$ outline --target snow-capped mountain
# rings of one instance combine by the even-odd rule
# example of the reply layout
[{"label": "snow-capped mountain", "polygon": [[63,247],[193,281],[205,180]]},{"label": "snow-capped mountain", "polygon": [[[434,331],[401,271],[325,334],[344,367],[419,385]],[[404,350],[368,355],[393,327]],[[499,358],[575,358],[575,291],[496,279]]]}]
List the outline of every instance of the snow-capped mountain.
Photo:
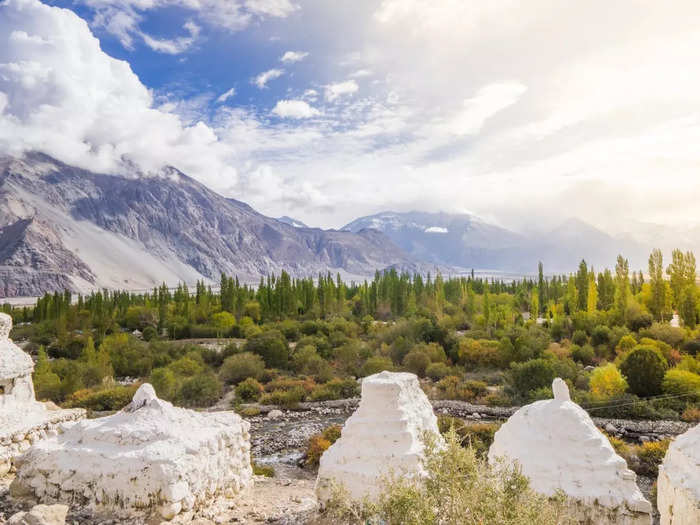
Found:
[{"label": "snow-capped mountain", "polygon": [[303,222],[293,218],[285,215],[286,216],[279,217],[275,220],[277,220],[281,222],[292,226],[298,228],[308,228],[308,226],[304,223]]},{"label": "snow-capped mountain", "polygon": [[417,212],[383,212],[357,219],[343,227],[344,231],[360,232],[371,229],[383,232],[408,254],[419,260],[466,269],[475,269],[530,274],[536,272],[538,262],[542,261],[548,273],[570,272],[575,270],[582,258],[595,268],[613,267],[618,253],[630,259],[631,268],[645,268],[648,255],[651,249],[655,247],[652,243],[642,243],[632,238],[619,236],[614,237],[578,219],[570,219],[545,233],[521,234],[489,223],[472,215]]},{"label": "snow-capped mountain", "polygon": [[134,289],[147,289],[164,281],[175,285],[179,281],[190,283],[203,278],[216,281],[222,271],[253,283],[261,276],[285,270],[296,276],[312,276],[329,270],[350,276],[366,276],[389,266],[408,269],[416,268],[411,259],[379,231],[366,231],[359,234],[291,226],[258,213],[245,203],[222,197],[174,168],[167,168],[156,176],[119,176],[99,174],[69,166],[42,154],[34,153],[21,158],[0,157],[0,296],[31,296],[54,290],[86,290],[100,287]]}]

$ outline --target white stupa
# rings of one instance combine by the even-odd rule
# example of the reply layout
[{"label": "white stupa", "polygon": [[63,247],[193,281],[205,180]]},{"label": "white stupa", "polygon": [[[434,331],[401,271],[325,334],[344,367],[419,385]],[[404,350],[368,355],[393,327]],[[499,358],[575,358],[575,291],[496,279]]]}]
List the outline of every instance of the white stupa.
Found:
[{"label": "white stupa", "polygon": [[360,500],[366,497],[373,498],[381,487],[382,478],[392,473],[396,475],[418,475],[422,474],[423,438],[425,432],[431,432],[441,440],[437,424],[437,419],[427,398],[421,389],[416,375],[408,373],[393,373],[385,371],[365,378],[362,382],[362,393],[359,407],[345,423],[341,436],[321,457],[316,487],[317,495],[322,503],[331,496],[333,483],[343,487],[352,499]]},{"label": "white stupa", "polygon": [[38,443],[17,461],[17,476],[9,489],[14,496],[34,499],[44,503],[66,503],[94,509],[97,513],[111,516],[124,517],[152,514],[170,519],[181,512],[205,505],[217,494],[234,494],[252,483],[250,456],[249,425],[233,412],[201,413],[177,407],[157,397],[151,385],[145,383],[136,392],[131,403],[120,412],[104,418],[81,421],[60,435]]},{"label": "white stupa", "polygon": [[660,513],[661,525],[695,525],[700,524],[700,424],[696,426],[676,438],[671,444],[659,469],[657,500],[657,505]]},{"label": "white stupa", "polygon": [[568,387],[564,381],[558,378],[553,383],[554,399],[539,401],[521,408],[512,415],[496,433],[488,455],[490,463],[497,465],[499,461],[518,462],[524,474],[530,479],[532,488],[543,495],[551,496],[561,489],[573,502],[572,508],[578,516],[593,523],[624,525],[651,524],[651,505],[643,496],[636,483],[636,475],[628,469],[625,460],[616,453],[608,440],[595,426],[589,415],[579,406],[570,400]]},{"label": "white stupa", "polygon": [[0,313],[0,477],[11,469],[13,458],[24,452],[35,441],[44,437],[60,423],[76,420],[85,416],[85,411],[81,409],[63,410],[53,408],[49,410],[45,404],[36,401],[32,379],[34,364],[31,358],[8,338],[12,327],[12,319],[8,314]]}]

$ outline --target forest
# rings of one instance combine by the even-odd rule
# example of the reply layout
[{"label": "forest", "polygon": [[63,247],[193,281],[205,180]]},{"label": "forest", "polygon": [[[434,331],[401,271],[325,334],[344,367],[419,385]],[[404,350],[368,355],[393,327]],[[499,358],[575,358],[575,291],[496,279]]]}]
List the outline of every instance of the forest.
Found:
[{"label": "forest", "polygon": [[253,415],[252,402],[292,407],[303,401],[318,401],[358,396],[357,379],[383,370],[404,370],[416,373],[430,398],[461,400],[493,406],[514,406],[551,396],[552,378],[561,376],[569,385],[574,399],[595,416],[700,421],[700,315],[695,256],[690,252],[674,251],[667,266],[660,251],[654,250],[645,271],[630,271],[628,261],[619,255],[613,269],[594,270],[582,260],[575,274],[547,275],[541,263],[535,277],[507,282],[473,276],[411,275],[390,270],[377,273],[371,281],[347,283],[331,274],[294,280],[286,273],[262,279],[256,287],[240,283],[236,277],[222,275],[217,288],[198,282],[193,290],[183,283],[173,290],[164,285],[144,294],[106,290],[75,296],[68,292],[44,295],[34,307],[1,307],[15,319],[12,338],[36,359],[34,381],[37,398],[100,412],[119,409],[127,403],[138,383],[150,381],[160,396],[184,406],[205,407],[223,402]]}]

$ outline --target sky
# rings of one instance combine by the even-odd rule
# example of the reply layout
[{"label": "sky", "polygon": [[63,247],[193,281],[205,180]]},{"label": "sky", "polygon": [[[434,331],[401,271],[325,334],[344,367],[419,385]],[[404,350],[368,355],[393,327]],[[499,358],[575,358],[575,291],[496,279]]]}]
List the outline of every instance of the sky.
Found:
[{"label": "sky", "polygon": [[314,226],[338,228],[357,217],[386,210],[468,212],[518,231],[542,229],[574,216],[614,233],[640,223],[683,225],[700,223],[700,18],[700,5],[693,1],[615,0],[581,2],[493,0],[482,2],[451,0],[77,0],[0,0],[0,152],[15,154],[34,149],[87,169],[118,174],[135,164],[148,174],[170,164],[224,195],[242,200],[268,216],[288,215]]}]

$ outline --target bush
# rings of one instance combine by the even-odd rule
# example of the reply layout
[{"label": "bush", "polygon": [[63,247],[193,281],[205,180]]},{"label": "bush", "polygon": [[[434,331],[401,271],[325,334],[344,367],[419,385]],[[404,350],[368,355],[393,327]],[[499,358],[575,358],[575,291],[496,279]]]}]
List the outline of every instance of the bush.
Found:
[{"label": "bush", "polygon": [[248,406],[248,407],[239,408],[237,411],[240,416],[245,417],[254,417],[260,415],[261,411],[259,408],[255,407]]},{"label": "bush", "polygon": [[591,375],[589,386],[591,393],[596,400],[603,401],[623,395],[628,387],[628,383],[613,363],[594,369]]},{"label": "bush", "polygon": [[173,371],[167,368],[155,368],[151,374],[149,381],[152,385],[160,398],[172,401],[175,397],[179,387],[177,379]]},{"label": "bush", "polygon": [[662,382],[663,393],[677,395],[684,395],[683,399],[687,401],[694,402],[700,401],[700,375],[685,370],[671,369],[665,375]]},{"label": "bush", "polygon": [[610,343],[612,335],[611,329],[604,325],[597,325],[593,330],[591,337],[591,345],[596,346]]},{"label": "bush", "polygon": [[312,468],[318,467],[322,454],[336,441],[340,438],[342,428],[338,425],[333,425],[328,427],[320,434],[313,435],[308,442],[305,455],[304,466]]},{"label": "bush", "polygon": [[261,465],[253,461],[251,461],[252,470],[254,475],[259,476],[270,477],[274,477],[275,471],[273,467],[269,465]]},{"label": "bush", "polygon": [[262,405],[277,405],[284,408],[293,408],[297,406],[299,402],[303,401],[305,399],[306,393],[302,387],[296,387],[289,390],[275,390],[275,391],[263,394],[259,401]]},{"label": "bush", "polygon": [[334,491],[326,509],[330,523],[376,523],[422,525],[435,525],[443,523],[473,525],[491,523],[502,525],[530,524],[547,525],[575,523],[566,513],[566,503],[562,496],[550,498],[536,494],[529,486],[528,480],[516,466],[503,464],[493,467],[477,457],[473,448],[463,448],[456,433],[451,431],[446,437],[446,446],[438,446],[434,438],[426,438],[424,467],[426,476],[418,479],[393,475],[386,478],[375,503],[350,501],[341,488]]},{"label": "bush", "polygon": [[69,396],[64,405],[67,408],[75,408],[79,407],[95,411],[113,411],[120,410],[130,403],[137,388],[136,386],[118,386],[96,390],[79,390]]},{"label": "bush", "polygon": [[403,360],[403,366],[409,371],[420,377],[425,377],[427,368],[431,363],[430,359],[428,355],[419,350],[413,350],[406,355]]},{"label": "bush", "polygon": [[642,397],[654,396],[660,394],[663,380],[667,365],[657,349],[649,346],[638,346],[624,357],[620,365],[620,370],[626,378],[629,385],[629,391]]},{"label": "bush", "polygon": [[221,378],[225,383],[232,384],[237,384],[248,378],[252,378],[259,381],[262,377],[265,369],[265,362],[260,356],[250,352],[243,352],[245,353],[235,354],[225,359],[220,369],[219,373]]},{"label": "bush", "polygon": [[258,400],[262,394],[264,390],[263,386],[255,379],[251,377],[249,377],[237,385],[235,389],[235,393],[237,398],[248,402]]},{"label": "bush", "polygon": [[510,385],[516,393],[522,397],[526,397],[530,391],[543,387],[550,387],[555,375],[553,364],[550,360],[542,359],[535,359],[521,363],[512,363],[508,376]]},{"label": "bush", "polygon": [[700,423],[700,407],[688,407],[682,412],[681,419],[686,422],[693,423]]},{"label": "bush", "polygon": [[581,346],[588,344],[588,336],[585,331],[581,330],[576,330],[573,334],[572,339],[572,343]]},{"label": "bush", "polygon": [[352,398],[359,395],[359,384],[354,379],[341,379],[335,378],[322,385],[315,386],[310,395],[310,401],[321,401]]},{"label": "bush", "polygon": [[289,352],[287,343],[282,333],[276,330],[270,330],[249,338],[244,347],[244,351],[254,353],[262,357],[267,367],[272,368],[287,368],[289,359]]},{"label": "bush", "polygon": [[643,443],[639,448],[637,455],[640,464],[636,471],[639,475],[650,477],[654,479],[658,477],[658,467],[662,462],[670,444],[670,440],[666,439],[661,441]]},{"label": "bush", "polygon": [[158,337],[158,333],[155,327],[154,327],[150,325],[145,327],[142,333],[142,336],[145,341],[149,342],[152,340],[156,339]]},{"label": "bush", "polygon": [[591,365],[594,361],[595,357],[595,352],[592,346],[588,344],[584,345],[585,346],[572,345],[571,350],[571,356],[574,361],[579,362],[585,365]]},{"label": "bush", "polygon": [[500,427],[502,423],[470,423],[458,418],[447,416],[438,416],[438,427],[442,435],[446,435],[452,428],[459,437],[460,443],[465,447],[472,447],[476,453],[478,457],[485,458],[493,441],[495,433]]},{"label": "bush", "polygon": [[440,362],[436,362],[429,365],[426,370],[426,375],[434,381],[438,381],[443,378],[447,376],[450,372],[450,368],[447,364]]},{"label": "bush", "polygon": [[700,339],[696,339],[686,342],[682,347],[685,352],[694,356],[696,356],[700,350]]},{"label": "bush", "polygon": [[360,376],[364,377],[378,373],[384,371],[393,371],[393,365],[392,361],[388,358],[379,356],[372,356],[366,360],[360,370]]},{"label": "bush", "polygon": [[222,390],[222,386],[216,375],[210,372],[203,372],[195,376],[184,381],[178,393],[177,398],[180,403],[185,406],[196,407],[207,407],[216,403],[221,396]]}]

